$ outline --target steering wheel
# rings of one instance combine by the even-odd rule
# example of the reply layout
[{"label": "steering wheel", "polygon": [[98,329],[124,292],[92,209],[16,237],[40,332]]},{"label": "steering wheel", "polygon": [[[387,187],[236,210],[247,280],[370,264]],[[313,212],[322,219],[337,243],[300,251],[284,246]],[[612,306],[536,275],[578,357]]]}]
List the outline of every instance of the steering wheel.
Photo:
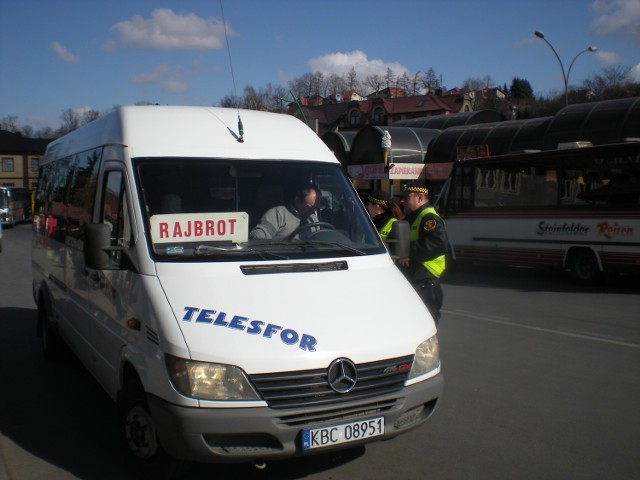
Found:
[{"label": "steering wheel", "polygon": [[335,230],[335,226],[330,223],[326,222],[314,222],[310,223],[306,223],[301,225],[294,230],[286,239],[291,240],[302,231],[310,228],[317,227],[321,229],[328,229]]}]

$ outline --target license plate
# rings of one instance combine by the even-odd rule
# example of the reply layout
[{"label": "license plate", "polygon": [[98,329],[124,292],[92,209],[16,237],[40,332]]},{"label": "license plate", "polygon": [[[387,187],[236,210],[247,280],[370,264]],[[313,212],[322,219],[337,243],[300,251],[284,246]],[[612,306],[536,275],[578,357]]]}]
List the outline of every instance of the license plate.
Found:
[{"label": "license plate", "polygon": [[378,417],[376,418],[321,428],[307,429],[302,431],[302,445],[304,450],[346,443],[377,436],[383,435],[385,426],[384,417]]}]

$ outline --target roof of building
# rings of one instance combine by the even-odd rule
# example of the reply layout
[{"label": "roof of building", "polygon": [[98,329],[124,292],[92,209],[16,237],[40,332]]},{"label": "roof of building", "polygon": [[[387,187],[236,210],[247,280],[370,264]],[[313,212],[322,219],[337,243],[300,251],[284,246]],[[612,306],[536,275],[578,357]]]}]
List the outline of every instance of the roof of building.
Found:
[{"label": "roof of building", "polygon": [[427,116],[431,115],[452,114],[460,112],[463,107],[464,97],[460,95],[448,95],[442,96],[430,94],[417,96],[392,98],[374,97],[367,100],[336,103],[305,107],[304,110],[309,117],[331,128],[338,125],[348,114],[351,109],[356,108],[364,114],[368,114],[378,105],[383,105],[387,114],[400,116],[405,115],[422,115]]},{"label": "roof of building", "polygon": [[5,130],[0,130],[0,154],[11,155],[44,155],[47,146],[53,139],[48,139],[32,138],[26,137],[19,133],[10,132]]}]

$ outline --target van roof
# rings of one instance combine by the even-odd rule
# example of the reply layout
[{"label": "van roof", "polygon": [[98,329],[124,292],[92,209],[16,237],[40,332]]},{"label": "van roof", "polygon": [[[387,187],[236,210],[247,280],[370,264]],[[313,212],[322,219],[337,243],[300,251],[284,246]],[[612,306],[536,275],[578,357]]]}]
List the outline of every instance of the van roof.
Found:
[{"label": "van roof", "polygon": [[[50,143],[45,154],[45,162],[61,158],[104,145],[121,145],[127,148],[130,157],[169,157],[232,158],[255,159],[263,158],[311,160],[337,162],[335,157],[324,143],[309,127],[293,116],[266,112],[223,108],[187,106],[126,106],[118,109]],[[239,141],[238,118],[243,124],[243,142]]]}]

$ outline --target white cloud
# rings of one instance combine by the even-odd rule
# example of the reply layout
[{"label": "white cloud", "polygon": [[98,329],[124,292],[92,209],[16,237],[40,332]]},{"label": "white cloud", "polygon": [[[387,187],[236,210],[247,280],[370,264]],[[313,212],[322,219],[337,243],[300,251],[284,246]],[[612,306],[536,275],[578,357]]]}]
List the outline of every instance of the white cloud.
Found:
[{"label": "white cloud", "polygon": [[628,80],[635,83],[640,83],[640,64],[637,64],[630,69],[628,76]]},{"label": "white cloud", "polygon": [[[117,36],[117,40],[113,40],[104,45],[106,49],[113,50],[116,44],[134,48],[168,51],[180,50],[203,51],[223,48],[225,37],[225,30],[223,22],[212,17],[206,18],[201,18],[192,13],[186,14],[177,14],[169,9],[157,9],[151,12],[151,17],[147,19],[140,16],[134,16],[129,20],[117,23],[109,29]],[[227,32],[229,36],[236,34],[227,25]]]},{"label": "white cloud", "polygon": [[166,65],[159,65],[151,72],[134,75],[130,78],[133,83],[152,83],[160,81],[170,71],[170,67]]},{"label": "white cloud", "polygon": [[597,60],[601,65],[608,66],[617,65],[621,63],[619,55],[613,52],[603,51],[597,50],[595,54]]},{"label": "white cloud", "polygon": [[71,53],[62,45],[59,42],[55,41],[51,43],[50,47],[53,52],[58,59],[64,62],[71,63],[79,63],[79,57]]},{"label": "white cloud", "polygon": [[595,0],[591,6],[597,16],[592,23],[592,28],[596,33],[606,36],[617,36],[629,38],[635,43],[640,45],[640,1],[636,0]]},{"label": "white cloud", "polygon": [[364,52],[358,50],[350,52],[337,52],[310,59],[308,63],[313,72],[320,71],[326,76],[334,74],[341,76],[349,72],[353,67],[359,79],[363,79],[370,75],[384,75],[388,67],[393,71],[395,75],[401,75],[408,73],[408,69],[399,63],[387,63],[381,60],[370,60]]},{"label": "white cloud", "polygon": [[178,80],[169,80],[163,83],[162,89],[164,92],[172,94],[183,93],[189,91],[190,89],[189,85],[185,82]]},{"label": "white cloud", "polygon": [[181,67],[162,64],[157,66],[155,69],[149,72],[136,74],[131,77],[132,83],[145,84],[158,84],[164,93],[175,94],[184,93],[191,89],[189,84],[183,80],[185,72]]}]

